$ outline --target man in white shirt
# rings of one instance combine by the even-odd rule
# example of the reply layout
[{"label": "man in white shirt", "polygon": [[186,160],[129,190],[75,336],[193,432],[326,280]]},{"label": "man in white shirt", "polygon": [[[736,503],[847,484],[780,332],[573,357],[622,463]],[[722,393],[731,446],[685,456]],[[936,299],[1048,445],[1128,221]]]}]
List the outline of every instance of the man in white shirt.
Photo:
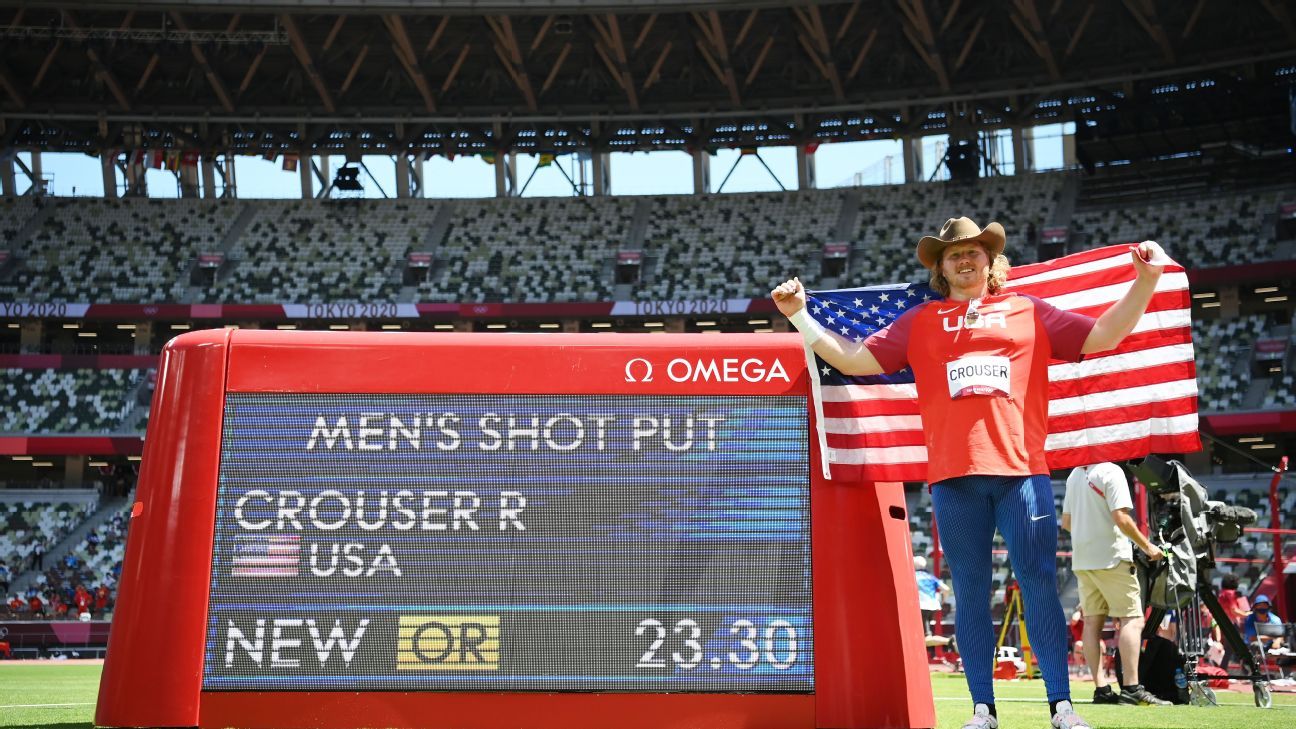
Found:
[{"label": "man in white shirt", "polygon": [[[1138,705],[1165,705],[1169,703],[1154,696],[1138,682],[1138,665],[1144,616],[1139,584],[1135,571],[1132,548],[1134,543],[1153,561],[1164,557],[1139,529],[1131,514],[1133,505],[1126,473],[1116,464],[1104,462],[1092,466],[1074,469],[1067,479],[1061,526],[1072,534],[1073,568],[1077,577],[1084,616],[1083,653],[1095,681],[1094,703]],[[1119,693],[1114,692],[1102,667],[1102,630],[1108,615],[1119,622],[1118,642],[1125,682]]]}]

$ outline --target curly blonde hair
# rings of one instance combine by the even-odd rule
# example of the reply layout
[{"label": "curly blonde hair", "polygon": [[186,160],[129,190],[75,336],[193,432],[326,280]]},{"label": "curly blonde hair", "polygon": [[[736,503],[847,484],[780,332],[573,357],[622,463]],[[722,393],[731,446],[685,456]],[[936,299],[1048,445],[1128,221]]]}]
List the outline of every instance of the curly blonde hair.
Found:
[{"label": "curly blonde hair", "polygon": [[[987,293],[996,294],[1000,292],[1005,284],[1011,267],[1008,258],[1002,254],[998,254],[993,261],[987,279]],[[948,297],[952,289],[941,271],[944,254],[942,253],[941,258],[934,267],[930,269],[929,285],[943,297]]]}]

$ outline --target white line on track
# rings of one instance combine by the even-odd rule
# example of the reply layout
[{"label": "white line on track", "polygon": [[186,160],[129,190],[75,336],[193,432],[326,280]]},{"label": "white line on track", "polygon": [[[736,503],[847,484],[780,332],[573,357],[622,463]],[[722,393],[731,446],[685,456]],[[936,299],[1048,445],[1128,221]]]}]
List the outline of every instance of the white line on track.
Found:
[{"label": "white line on track", "polygon": [[95,702],[84,702],[80,703],[61,703],[39,704],[24,704],[0,705],[0,709],[15,708],[47,708],[60,707],[83,706],[92,706]]}]

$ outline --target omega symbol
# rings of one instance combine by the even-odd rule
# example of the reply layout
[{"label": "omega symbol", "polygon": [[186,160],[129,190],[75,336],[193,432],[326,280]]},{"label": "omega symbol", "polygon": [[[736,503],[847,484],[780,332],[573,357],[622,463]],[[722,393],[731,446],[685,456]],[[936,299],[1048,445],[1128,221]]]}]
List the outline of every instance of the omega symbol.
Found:
[{"label": "omega symbol", "polygon": [[[625,382],[653,382],[653,366],[647,359],[641,358],[636,358],[627,362],[625,368]],[[643,377],[638,380],[635,379],[634,372],[634,365],[639,362],[643,362]]]}]

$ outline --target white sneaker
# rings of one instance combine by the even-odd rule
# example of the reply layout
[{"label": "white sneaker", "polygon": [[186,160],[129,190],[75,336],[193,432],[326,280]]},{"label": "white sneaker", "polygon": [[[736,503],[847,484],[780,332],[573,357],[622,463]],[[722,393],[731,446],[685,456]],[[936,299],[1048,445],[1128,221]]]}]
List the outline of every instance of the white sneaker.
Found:
[{"label": "white sneaker", "polygon": [[974,713],[971,719],[964,723],[963,729],[998,729],[999,725],[997,718],[990,713],[988,705],[981,703],[977,703],[974,707]]},{"label": "white sneaker", "polygon": [[1091,725],[1078,715],[1075,711],[1070,701],[1062,701],[1057,704],[1057,712],[1052,716],[1051,725],[1054,729],[1092,729]]}]

